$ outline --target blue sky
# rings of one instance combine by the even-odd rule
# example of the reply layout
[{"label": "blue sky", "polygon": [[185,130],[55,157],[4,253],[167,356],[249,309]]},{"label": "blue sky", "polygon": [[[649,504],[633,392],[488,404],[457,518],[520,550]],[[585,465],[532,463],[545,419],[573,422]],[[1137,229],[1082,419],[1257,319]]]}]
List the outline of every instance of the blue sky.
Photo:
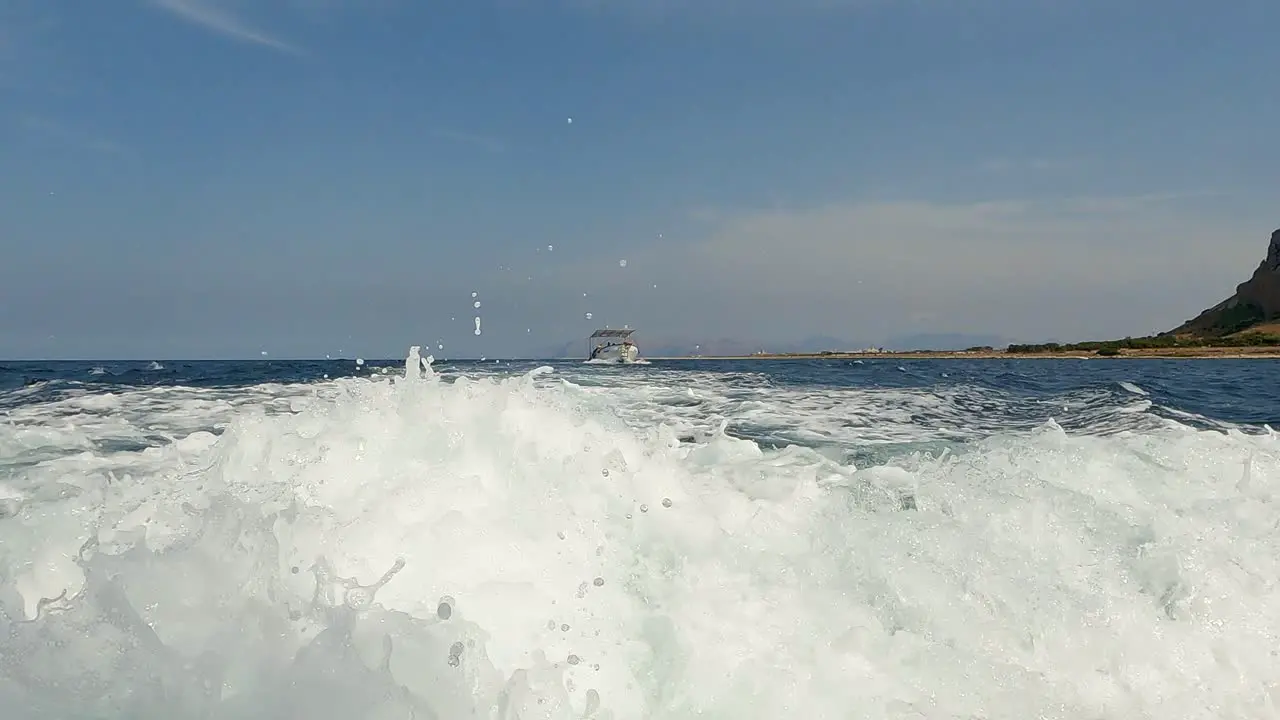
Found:
[{"label": "blue sky", "polygon": [[539,355],[606,324],[638,326],[653,343],[741,340],[769,347],[821,334],[863,344],[919,333],[972,333],[1033,340],[1135,335],[1167,329],[1227,296],[1255,267],[1280,219],[1277,69],[1280,4],[1270,0],[734,0],[0,0],[0,357],[113,357],[400,356],[408,343],[445,344],[444,356]]}]

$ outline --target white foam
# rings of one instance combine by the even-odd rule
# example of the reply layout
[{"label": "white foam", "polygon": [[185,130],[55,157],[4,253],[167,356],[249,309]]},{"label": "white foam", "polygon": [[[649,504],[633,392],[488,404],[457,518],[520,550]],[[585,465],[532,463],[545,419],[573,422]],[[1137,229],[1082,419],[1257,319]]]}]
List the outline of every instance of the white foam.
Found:
[{"label": "white foam", "polygon": [[[579,378],[580,392],[607,397],[617,413],[635,427],[645,427],[662,421],[674,426],[680,435],[703,435],[723,420],[730,420],[730,434],[780,445],[792,443],[847,452],[870,447],[951,443],[981,439],[1000,432],[1025,431],[1054,418],[1066,427],[1100,433],[1161,430],[1172,425],[1161,415],[1148,413],[1153,407],[1149,399],[1098,391],[1079,392],[1062,400],[1027,400],[1019,396],[971,386],[952,384],[931,388],[845,387],[816,384],[779,384],[765,374],[656,369],[648,372]],[[1161,407],[1160,412],[1187,422],[1226,429],[1227,424]]]},{"label": "white foam", "polygon": [[[0,430],[0,462],[11,463],[1,497],[20,498],[14,514],[0,522],[0,701],[12,717],[256,717],[747,718],[943,717],[1236,718],[1273,716],[1279,687],[1280,538],[1274,506],[1280,447],[1275,436],[1198,431],[1171,423],[1102,437],[1071,435],[1051,420],[1032,433],[998,434],[956,454],[899,456],[890,466],[856,469],[803,446],[772,451],[724,435],[724,420],[690,444],[660,420],[675,405],[654,405],[649,422],[617,416],[622,404],[673,390],[639,381],[619,396],[566,381],[544,367],[525,375],[445,381],[427,368],[419,382],[349,379],[317,384],[210,391],[165,387],[22,406]],[[102,438],[154,436],[157,429],[176,438],[141,449],[111,449]],[[47,450],[34,465],[9,452],[35,442]],[[423,368],[419,350],[406,359],[406,371]]]},{"label": "white foam", "polygon": [[1136,395],[1147,396],[1149,393],[1132,383],[1125,381],[1118,383],[1123,389]]}]

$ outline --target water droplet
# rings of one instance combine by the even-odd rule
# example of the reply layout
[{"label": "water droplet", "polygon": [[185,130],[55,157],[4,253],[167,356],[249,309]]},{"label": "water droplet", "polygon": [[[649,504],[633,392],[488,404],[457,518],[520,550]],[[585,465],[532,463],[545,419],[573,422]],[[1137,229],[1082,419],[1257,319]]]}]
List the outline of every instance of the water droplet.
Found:
[{"label": "water droplet", "polygon": [[439,619],[444,620],[450,619],[453,611],[452,602],[447,598],[440,600],[437,609],[437,615]]},{"label": "water droplet", "polygon": [[662,502],[663,508],[668,508],[672,507],[672,501],[668,498],[663,498]]},{"label": "water droplet", "polygon": [[571,665],[577,665],[581,662],[579,657],[575,654],[570,654],[567,658],[567,662]]},{"label": "water droplet", "polygon": [[471,293],[471,297],[476,298],[478,295],[478,293],[474,291]]},{"label": "water droplet", "polygon": [[355,587],[348,590],[345,594],[344,602],[349,608],[358,610],[367,607],[371,604],[373,598],[373,594],[363,587]]},{"label": "water droplet", "polygon": [[593,318],[593,313],[589,312],[585,312],[585,318],[589,320]]},{"label": "water droplet", "polygon": [[548,246],[547,244],[547,249],[549,252],[554,250],[554,246],[550,244]]},{"label": "water droplet", "polygon": [[626,259],[622,259],[620,260],[619,261],[619,266],[624,268],[627,267],[628,262]]},{"label": "water droplet", "polygon": [[474,323],[475,327],[474,334],[478,336],[482,334],[481,325],[481,319],[478,315],[474,319]]},{"label": "water droplet", "polygon": [[481,301],[476,300],[473,304],[473,308],[479,309],[482,305]]},{"label": "water droplet", "polygon": [[610,474],[608,469],[606,468],[601,470],[601,473],[603,477],[609,477]]},{"label": "water droplet", "polygon": [[559,629],[563,632],[567,632],[570,630],[570,626],[567,624],[562,624]]},{"label": "water droplet", "polygon": [[645,503],[640,506],[640,510],[643,514],[648,512],[648,507]]},{"label": "water droplet", "polygon": [[549,620],[547,623],[547,629],[550,630],[554,631],[556,627],[554,620]]},{"label": "water droplet", "polygon": [[593,579],[593,584],[597,587],[601,587],[606,583],[602,577],[597,577]]},{"label": "water droplet", "polygon": [[573,119],[574,118],[570,117],[568,118],[567,119],[567,124],[571,124],[573,123]]}]

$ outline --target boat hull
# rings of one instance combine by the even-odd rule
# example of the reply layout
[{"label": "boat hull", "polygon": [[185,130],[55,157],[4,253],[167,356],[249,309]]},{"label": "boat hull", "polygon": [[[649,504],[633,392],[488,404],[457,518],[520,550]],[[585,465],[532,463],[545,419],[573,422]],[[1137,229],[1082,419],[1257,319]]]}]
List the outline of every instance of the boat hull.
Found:
[{"label": "boat hull", "polygon": [[593,364],[648,364],[640,358],[638,348],[633,344],[617,344],[615,345],[607,345],[597,349],[586,362]]}]

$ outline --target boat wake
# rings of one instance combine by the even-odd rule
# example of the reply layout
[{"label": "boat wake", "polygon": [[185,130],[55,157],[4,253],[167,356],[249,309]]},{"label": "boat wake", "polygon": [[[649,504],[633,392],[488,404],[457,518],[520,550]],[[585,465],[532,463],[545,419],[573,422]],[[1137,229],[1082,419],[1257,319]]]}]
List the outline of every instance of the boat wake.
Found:
[{"label": "boat wake", "polygon": [[650,361],[643,359],[628,360],[616,359],[593,358],[583,361],[583,364],[594,365],[651,365]]}]

